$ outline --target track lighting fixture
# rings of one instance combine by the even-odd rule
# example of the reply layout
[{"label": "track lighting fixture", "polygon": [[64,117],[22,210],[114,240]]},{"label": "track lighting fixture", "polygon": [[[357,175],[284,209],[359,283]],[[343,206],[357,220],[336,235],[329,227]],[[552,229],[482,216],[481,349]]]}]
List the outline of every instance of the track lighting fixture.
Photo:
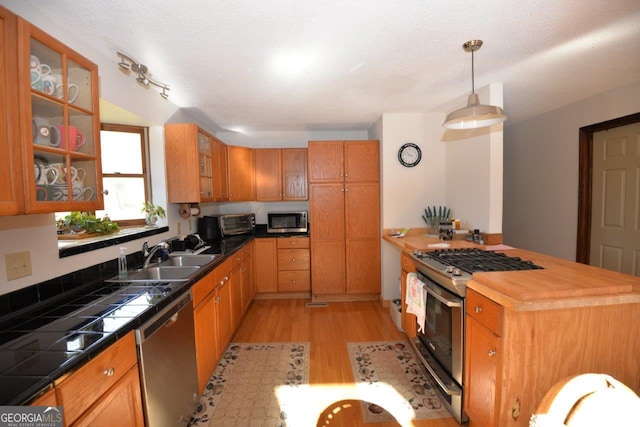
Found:
[{"label": "track lighting fixture", "polygon": [[167,84],[159,82],[148,76],[149,71],[147,66],[138,62],[132,58],[118,51],[117,54],[121,60],[116,64],[123,69],[136,73],[136,81],[146,87],[152,85],[157,87],[163,91],[159,94],[163,99],[168,99],[169,95],[167,92],[170,88]]},{"label": "track lighting fixture", "polygon": [[463,47],[467,52],[471,52],[472,78],[472,92],[469,96],[467,106],[452,112],[447,116],[443,125],[447,129],[472,129],[484,127],[503,122],[508,119],[501,107],[496,106],[480,104],[478,96],[475,92],[474,71],[474,51],[479,50],[483,43],[483,40],[471,40],[464,43]]}]

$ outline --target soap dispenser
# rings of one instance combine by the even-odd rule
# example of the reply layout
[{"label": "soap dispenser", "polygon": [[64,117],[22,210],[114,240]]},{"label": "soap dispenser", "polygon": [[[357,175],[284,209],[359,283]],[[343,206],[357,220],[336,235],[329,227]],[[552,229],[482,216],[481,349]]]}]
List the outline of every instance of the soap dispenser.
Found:
[{"label": "soap dispenser", "polygon": [[126,279],[128,276],[127,260],[126,255],[124,251],[126,250],[126,247],[120,247],[120,253],[118,257],[118,275],[119,279]]}]

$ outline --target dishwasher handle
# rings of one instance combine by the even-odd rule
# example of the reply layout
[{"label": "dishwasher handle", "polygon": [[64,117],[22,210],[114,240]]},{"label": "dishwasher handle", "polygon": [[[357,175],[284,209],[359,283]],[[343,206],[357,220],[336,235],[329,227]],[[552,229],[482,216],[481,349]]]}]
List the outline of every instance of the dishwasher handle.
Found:
[{"label": "dishwasher handle", "polygon": [[137,344],[139,345],[148,339],[163,326],[170,327],[178,321],[179,313],[182,309],[191,307],[192,299],[191,292],[190,290],[184,295],[171,303],[152,318],[139,327],[136,331]]}]

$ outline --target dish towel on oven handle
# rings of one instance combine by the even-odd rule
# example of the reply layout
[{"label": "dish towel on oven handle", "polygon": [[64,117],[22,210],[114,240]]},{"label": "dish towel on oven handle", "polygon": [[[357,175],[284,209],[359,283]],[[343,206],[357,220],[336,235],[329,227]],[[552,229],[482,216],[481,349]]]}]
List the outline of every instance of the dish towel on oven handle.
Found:
[{"label": "dish towel on oven handle", "polygon": [[408,273],[407,277],[405,303],[407,307],[406,312],[417,316],[418,331],[424,333],[425,327],[426,310],[425,305],[426,297],[423,282],[419,280],[416,273]]}]

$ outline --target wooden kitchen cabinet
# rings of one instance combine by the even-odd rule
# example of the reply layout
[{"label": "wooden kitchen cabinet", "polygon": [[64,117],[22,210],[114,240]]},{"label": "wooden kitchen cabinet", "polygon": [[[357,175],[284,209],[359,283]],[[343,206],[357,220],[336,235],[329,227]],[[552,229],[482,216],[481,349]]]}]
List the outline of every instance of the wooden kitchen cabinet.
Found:
[{"label": "wooden kitchen cabinet", "polygon": [[[94,425],[99,421],[104,423],[110,420],[116,419],[124,425],[140,426],[144,425],[134,332],[132,331],[95,357],[72,374],[55,385],[56,395],[58,404],[64,407],[64,417],[65,425]],[[100,414],[109,414],[106,420]]]},{"label": "wooden kitchen cabinet", "polygon": [[379,141],[310,141],[308,150],[309,166],[310,222],[313,228],[311,236],[311,273],[312,293],[314,297],[328,296],[337,297],[348,295],[368,299],[380,293],[380,230]]},{"label": "wooden kitchen cabinet", "polygon": [[477,426],[485,427],[497,425],[497,414],[496,405],[498,389],[500,360],[503,352],[501,347],[502,319],[503,312],[502,307],[472,290],[467,290],[466,343],[466,367],[466,386],[468,391],[465,403],[465,411]]},{"label": "wooden kitchen cabinet", "polygon": [[18,78],[17,67],[14,65],[18,62],[17,47],[17,16],[0,6],[0,122],[4,124],[0,129],[0,150],[3,154],[0,158],[0,215],[13,215],[24,212],[24,195],[22,177],[22,161],[19,128],[19,110],[15,107],[18,96],[17,84]]},{"label": "wooden kitchen cabinet", "polygon": [[408,254],[402,251],[401,256],[401,322],[402,328],[408,337],[412,338],[417,336],[417,319],[415,315],[407,312],[406,309],[406,299],[407,277],[408,273],[415,272],[416,270],[414,263]]},{"label": "wooden kitchen cabinet", "polygon": [[84,414],[75,422],[71,426],[76,427],[109,427],[113,426],[113,420],[117,419],[119,424],[124,426],[141,427],[145,426],[142,411],[142,401],[140,395],[140,385],[137,365],[129,370],[112,388],[110,391],[99,400]]},{"label": "wooden kitchen cabinet", "polygon": [[310,260],[309,237],[285,237],[277,239],[278,287],[278,292],[282,293],[293,292],[304,292],[308,293],[310,290]]},{"label": "wooden kitchen cabinet", "polygon": [[182,124],[165,124],[165,163],[167,178],[167,184],[168,202],[173,203],[193,203],[214,201],[214,165],[212,157],[212,136],[192,123],[184,123]]},{"label": "wooden kitchen cabinet", "polygon": [[253,268],[254,260],[253,252],[254,240],[252,240],[241,249],[242,257],[240,266],[242,283],[242,299],[243,313],[246,313],[247,310],[254,298],[256,293]]},{"label": "wooden kitchen cabinet", "polygon": [[227,150],[228,176],[228,201],[255,201],[255,160],[254,149],[246,147],[228,145]]},{"label": "wooden kitchen cabinet", "polygon": [[231,306],[232,328],[234,333],[243,318],[244,310],[244,303],[242,295],[242,289],[243,285],[242,281],[243,277],[241,270],[242,258],[242,254],[238,251],[232,255],[232,268],[229,277],[229,286],[231,289]]},{"label": "wooden kitchen cabinet", "polygon": [[226,201],[229,199],[228,194],[228,177],[227,154],[227,144],[212,136],[212,153],[213,175],[213,197],[214,201]]},{"label": "wooden kitchen cabinet", "polygon": [[12,103],[12,109],[18,108],[20,116],[20,126],[13,129],[13,137],[21,141],[22,172],[13,174],[13,179],[22,179],[24,195],[24,212],[37,213],[64,211],[87,211],[103,209],[102,180],[99,133],[100,127],[98,100],[98,66],[26,21],[17,18],[17,81],[18,95]]},{"label": "wooden kitchen cabinet", "polygon": [[[527,291],[522,294],[525,303],[512,306],[499,304],[488,296],[500,297],[490,293],[484,295],[478,290],[484,287],[474,280],[467,282],[465,352],[465,410],[472,426],[491,427],[526,427],[530,418],[548,391],[558,382],[568,377],[592,372],[606,373],[636,391],[640,389],[640,368],[637,362],[640,341],[628,338],[637,335],[640,318],[640,302],[626,302],[624,296],[603,295],[596,297],[576,297],[557,299],[527,300]],[[575,275],[571,278],[578,285],[580,275]]]},{"label": "wooden kitchen cabinet", "polygon": [[234,332],[232,308],[232,297],[231,282],[232,260],[228,258],[214,270],[215,274],[216,284],[215,293],[216,309],[217,353],[222,355],[232,337]]},{"label": "wooden kitchen cabinet", "polygon": [[308,199],[307,182],[307,148],[276,148],[274,149],[255,149],[256,190],[256,201],[295,201]]},{"label": "wooden kitchen cabinet", "polygon": [[342,181],[351,182],[379,182],[379,140],[363,140],[361,141],[310,141],[308,147],[309,183],[332,182]]},{"label": "wooden kitchen cabinet", "polygon": [[194,324],[198,386],[198,390],[202,393],[221,355],[218,351],[216,324],[217,307],[215,287],[216,283],[215,272],[212,271],[192,286],[192,294],[194,310]]},{"label": "wooden kitchen cabinet", "polygon": [[277,260],[277,238],[258,238],[254,240],[254,278],[257,294],[266,293],[273,293],[278,291]]}]

